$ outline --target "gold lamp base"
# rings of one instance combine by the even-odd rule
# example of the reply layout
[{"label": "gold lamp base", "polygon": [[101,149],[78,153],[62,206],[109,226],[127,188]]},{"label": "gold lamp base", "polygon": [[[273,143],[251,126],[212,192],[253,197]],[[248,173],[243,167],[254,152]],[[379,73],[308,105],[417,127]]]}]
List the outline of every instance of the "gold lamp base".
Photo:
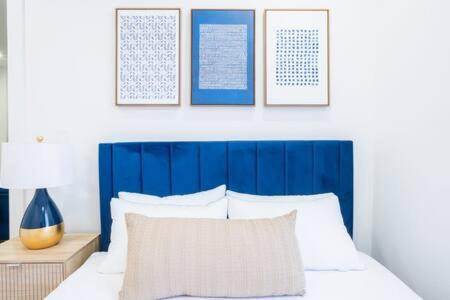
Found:
[{"label": "gold lamp base", "polygon": [[32,250],[42,249],[46,248],[51,247],[59,243],[62,238],[64,234],[64,223],[60,223],[55,225],[41,228],[34,229],[30,229],[20,228],[20,238],[25,247]]}]

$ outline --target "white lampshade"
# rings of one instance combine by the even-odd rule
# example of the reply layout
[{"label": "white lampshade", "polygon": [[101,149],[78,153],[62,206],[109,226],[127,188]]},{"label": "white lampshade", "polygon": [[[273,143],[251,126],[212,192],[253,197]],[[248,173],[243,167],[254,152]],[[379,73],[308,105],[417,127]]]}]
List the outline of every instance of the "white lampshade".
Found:
[{"label": "white lampshade", "polygon": [[14,189],[31,189],[55,187],[70,184],[72,181],[72,152],[69,145],[61,144],[33,143],[2,143],[1,153],[0,176],[0,186],[5,188]]}]

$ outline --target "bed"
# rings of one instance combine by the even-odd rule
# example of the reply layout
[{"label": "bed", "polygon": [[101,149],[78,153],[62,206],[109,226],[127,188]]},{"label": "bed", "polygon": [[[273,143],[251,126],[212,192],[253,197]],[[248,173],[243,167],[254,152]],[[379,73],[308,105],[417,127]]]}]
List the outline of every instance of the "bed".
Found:
[{"label": "bed", "polygon": [[[332,192],[338,196],[343,220],[348,233],[352,236],[353,228],[353,145],[351,141],[228,141],[224,142],[148,142],[100,144],[99,151],[100,204],[101,224],[101,250],[107,252],[111,233],[111,225],[110,200],[122,191],[151,194],[162,196],[193,193],[224,184],[230,189],[238,192],[262,195],[306,195]],[[306,271],[307,293],[302,299],[420,299],[416,294],[385,268],[367,255],[360,253],[361,258],[367,267],[364,271],[339,272],[335,271]],[[100,274],[96,272],[96,267],[105,256],[104,252],[93,254],[84,265],[61,284],[47,299],[117,299],[123,278],[122,274]]]},{"label": "bed", "polygon": [[[335,271],[306,271],[307,293],[302,297],[273,297],[288,300],[294,299],[305,300],[331,300],[335,299],[356,300],[379,300],[394,299],[415,300],[420,298],[416,295],[402,282],[384,267],[368,256],[361,253],[361,257],[367,268],[366,270],[362,271],[339,272]],[[50,300],[76,300],[81,299],[114,300],[118,299],[118,293],[121,287],[123,276],[122,274],[115,274],[101,275],[96,272],[96,268],[103,258],[105,254],[103,251],[92,255],[85,264],[68,278],[53,292],[45,299]],[[193,296],[189,299],[195,299]],[[186,297],[178,297],[181,299]]]}]

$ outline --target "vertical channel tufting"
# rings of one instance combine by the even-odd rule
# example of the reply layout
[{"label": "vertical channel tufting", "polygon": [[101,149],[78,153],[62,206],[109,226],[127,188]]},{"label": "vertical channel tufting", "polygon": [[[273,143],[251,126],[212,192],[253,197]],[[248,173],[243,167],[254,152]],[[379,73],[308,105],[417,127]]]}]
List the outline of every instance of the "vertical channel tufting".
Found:
[{"label": "vertical channel tufting", "polygon": [[341,192],[341,155],[341,146],[339,143],[337,146],[337,176],[336,180],[337,184],[337,188],[335,193],[339,196]]},{"label": "vertical channel tufting", "polygon": [[200,143],[198,143],[196,144],[197,150],[197,158],[198,162],[197,167],[197,180],[198,182],[197,191],[201,191],[202,189],[202,179],[201,175],[202,167],[201,154],[201,150]]},{"label": "vertical channel tufting", "polygon": [[229,189],[239,192],[256,194],[255,176],[257,176],[256,172],[256,146],[255,142],[240,141],[229,143],[229,159],[228,163],[229,167]]},{"label": "vertical channel tufting", "polygon": [[140,144],[140,192],[143,193],[144,191],[144,176],[143,172],[144,168],[143,163],[144,161],[143,156],[143,150],[144,144]]},{"label": "vertical channel tufting", "polygon": [[230,185],[230,179],[229,181],[230,176],[229,159],[229,142],[226,142],[226,185],[228,190]]},{"label": "vertical channel tufting", "polygon": [[286,183],[288,195],[313,194],[314,154],[314,146],[313,142],[304,142],[293,141],[285,143],[286,155],[285,157],[286,163],[287,182]]},{"label": "vertical channel tufting", "polygon": [[117,144],[113,145],[113,171],[115,175],[113,178],[114,195],[117,195],[119,191],[136,192],[140,192],[141,187],[140,182],[141,167],[140,156],[140,143],[126,143],[124,144]]},{"label": "vertical channel tufting", "polygon": [[285,194],[285,188],[284,177],[285,170],[284,147],[284,143],[276,141],[269,141],[267,142],[258,142],[257,155],[258,160],[257,165],[258,178],[257,185],[257,193],[265,195],[281,195]]},{"label": "vertical channel tufting", "polygon": [[171,142],[169,145],[169,161],[170,179],[169,183],[170,191],[170,195],[173,195],[173,163],[172,165],[173,159],[173,145]]},{"label": "vertical channel tufting", "polygon": [[172,194],[185,194],[194,193],[199,191],[199,177],[197,173],[199,164],[198,143],[190,142],[192,143],[180,142],[173,144],[172,151]]},{"label": "vertical channel tufting", "polygon": [[286,194],[290,195],[332,192],[339,196],[343,218],[348,231],[352,234],[353,210],[353,145],[351,141],[238,141],[234,142],[157,142],[101,144],[99,148],[100,203],[101,217],[101,250],[108,250],[111,226],[110,201],[120,191],[141,192],[162,196],[178,193],[189,193],[212,188],[225,183],[229,189],[240,192],[258,194]]},{"label": "vertical channel tufting", "polygon": [[314,143],[311,145],[313,146],[312,151],[312,167],[311,171],[312,185],[312,189],[311,194],[317,193],[317,186],[318,184],[316,182],[317,178],[316,173],[316,153],[317,155],[316,148],[316,144]]},{"label": "vertical channel tufting", "polygon": [[157,143],[151,142],[151,143],[142,143],[143,154],[142,159],[143,193],[156,195],[159,196],[166,196],[171,194],[170,181],[171,172],[170,159],[170,145],[167,143]]},{"label": "vertical channel tufting", "polygon": [[259,173],[258,167],[259,161],[259,143],[257,142],[255,142],[255,155],[256,159],[255,164],[255,172],[256,176],[254,176],[255,184],[255,188],[256,194],[261,194],[259,191],[259,187],[258,182],[260,177],[262,177]]},{"label": "vertical channel tufting", "polygon": [[201,181],[201,190],[211,189],[220,185],[227,183],[228,172],[227,163],[227,144],[222,142],[206,142],[202,143],[198,143],[201,150],[200,155],[201,167],[200,171]]},{"label": "vertical channel tufting", "polygon": [[284,188],[283,195],[288,195],[288,183],[287,185],[288,180],[288,176],[287,161],[287,155],[286,146],[286,142],[283,142],[283,169],[284,185],[283,190]]},{"label": "vertical channel tufting", "polygon": [[352,236],[353,230],[353,200],[354,196],[353,185],[353,146],[352,142],[347,142],[345,141],[340,143],[340,171],[339,178],[340,182],[339,189],[339,195],[341,210],[343,216],[344,222],[350,235]]},{"label": "vertical channel tufting", "polygon": [[314,193],[319,193],[332,192],[338,194],[339,189],[338,182],[339,172],[338,168],[339,156],[339,143],[331,141],[327,142],[315,143],[314,146],[314,183],[315,181],[314,189]]},{"label": "vertical channel tufting", "polygon": [[99,180],[100,202],[101,224],[101,231],[102,233],[100,239],[101,249],[99,250],[106,251],[110,241],[110,233],[112,221],[111,217],[110,204],[111,198],[114,196],[113,191],[113,181],[114,175],[112,165],[113,158],[112,157],[112,144],[99,144],[99,154],[98,158],[99,162]]}]

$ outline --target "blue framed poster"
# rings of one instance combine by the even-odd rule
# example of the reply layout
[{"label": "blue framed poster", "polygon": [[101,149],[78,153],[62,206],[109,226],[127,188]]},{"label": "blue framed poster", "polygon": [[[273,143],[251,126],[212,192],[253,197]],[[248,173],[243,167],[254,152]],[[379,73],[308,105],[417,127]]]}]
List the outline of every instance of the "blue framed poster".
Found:
[{"label": "blue framed poster", "polygon": [[191,24],[192,28],[191,43],[191,105],[255,105],[255,70],[254,66],[255,50],[255,10],[236,10],[192,9],[191,14]]}]

